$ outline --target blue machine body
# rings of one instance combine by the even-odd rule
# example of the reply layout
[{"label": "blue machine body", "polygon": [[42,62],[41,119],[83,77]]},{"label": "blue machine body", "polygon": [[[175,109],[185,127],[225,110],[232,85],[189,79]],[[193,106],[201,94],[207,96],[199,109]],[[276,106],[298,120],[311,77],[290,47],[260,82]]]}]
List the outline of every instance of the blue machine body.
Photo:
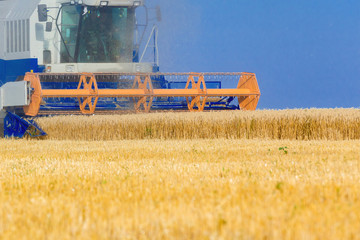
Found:
[{"label": "blue machine body", "polygon": [[18,77],[24,76],[26,72],[43,72],[44,70],[44,66],[39,66],[38,64],[38,60],[35,58],[31,58],[27,59],[9,60],[4,60],[0,59],[0,87],[4,84],[8,82],[16,81]]}]

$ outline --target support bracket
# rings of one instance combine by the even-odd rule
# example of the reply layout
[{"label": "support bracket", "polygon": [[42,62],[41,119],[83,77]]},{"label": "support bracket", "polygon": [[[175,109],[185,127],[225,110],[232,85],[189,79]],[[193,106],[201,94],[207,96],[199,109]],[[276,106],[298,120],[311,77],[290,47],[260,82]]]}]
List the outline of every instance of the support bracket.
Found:
[{"label": "support bracket", "polygon": [[206,104],[207,98],[207,89],[206,84],[204,80],[204,75],[200,73],[191,73],[188,78],[185,88],[185,89],[189,89],[190,83],[191,85],[191,89],[196,89],[200,95],[196,96],[186,97],[187,104],[189,111],[194,112],[202,112],[204,109]]},{"label": "support bracket", "polygon": [[143,89],[144,91],[144,96],[140,98],[136,99],[137,98],[132,98],[135,100],[134,107],[136,112],[141,112],[143,106],[144,112],[148,113],[150,110],[152,105],[153,99],[153,87],[151,79],[149,75],[141,76],[143,75],[137,75],[134,80],[132,88],[135,89]]},{"label": "support bracket", "polygon": [[83,89],[89,91],[89,96],[85,97],[78,97],[79,104],[80,108],[80,111],[84,114],[94,114],[98,100],[98,86],[94,74],[90,73],[83,73],[80,75],[80,79],[77,90]]}]

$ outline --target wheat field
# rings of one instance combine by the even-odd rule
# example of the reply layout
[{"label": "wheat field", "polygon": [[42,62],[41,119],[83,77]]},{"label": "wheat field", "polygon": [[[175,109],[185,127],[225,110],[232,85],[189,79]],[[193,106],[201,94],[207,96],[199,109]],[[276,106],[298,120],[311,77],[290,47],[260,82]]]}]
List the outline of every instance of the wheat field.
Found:
[{"label": "wheat field", "polygon": [[[0,239],[360,239],[360,141],[358,137],[359,110],[353,109],[324,110],[298,110],[245,112],[193,113],[163,113],[115,116],[99,116],[83,117],[79,116],[44,118],[37,120],[50,135],[44,140],[0,140]],[[235,122],[240,120],[244,123],[255,121],[248,135]],[[308,124],[306,128],[311,130],[308,136],[299,137],[305,118]],[[280,129],[283,135],[269,134]],[[200,130],[192,124],[202,125],[204,129]],[[290,128],[299,130],[296,134],[290,132]]]},{"label": "wheat field", "polygon": [[100,115],[90,116],[57,116],[45,118],[40,118],[36,120],[43,129],[49,134],[48,139],[57,140],[119,140],[142,139],[212,139],[216,138],[237,139],[280,139],[303,140],[351,140],[360,139],[360,109],[300,109],[296,110],[265,110],[249,112],[241,111],[206,112],[201,113],[177,112],[142,114],[113,115],[107,116]]}]

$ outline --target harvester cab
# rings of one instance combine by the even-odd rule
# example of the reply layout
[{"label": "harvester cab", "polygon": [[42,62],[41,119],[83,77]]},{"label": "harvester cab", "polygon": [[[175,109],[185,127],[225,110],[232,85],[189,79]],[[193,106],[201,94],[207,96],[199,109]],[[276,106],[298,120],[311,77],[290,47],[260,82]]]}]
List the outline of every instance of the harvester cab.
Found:
[{"label": "harvester cab", "polygon": [[[104,72],[102,73],[119,72],[153,72],[153,63],[139,63],[138,59],[139,49],[139,40],[134,38],[137,34],[139,36],[135,12],[136,9],[144,4],[143,0],[113,0],[109,1],[82,0],[78,1],[59,1],[54,5],[49,5],[42,4],[38,5],[38,20],[46,22],[45,27],[53,25],[54,21],[55,28],[49,27],[48,31],[40,29],[39,31],[44,34],[42,60],[46,72],[53,73]],[[51,21],[47,22],[49,18]]]},{"label": "harvester cab", "polygon": [[[178,109],[194,111],[232,109],[255,110],[260,94],[255,74],[249,73],[163,73],[159,72],[158,29],[155,23],[150,30],[149,11],[143,0],[41,0],[33,1],[11,0],[1,0],[0,6],[0,132],[5,136],[23,137],[23,135],[38,136],[46,134],[29,117],[58,113],[67,114],[80,110],[84,114],[93,114],[97,111],[112,111],[133,109],[139,111]],[[160,8],[155,8],[153,13],[156,20],[161,20]],[[223,84],[233,80],[234,88],[223,88]],[[142,15],[137,12],[139,8],[143,9]],[[150,61],[144,62],[145,58],[149,59],[150,54]],[[18,117],[20,112],[23,117]]]}]

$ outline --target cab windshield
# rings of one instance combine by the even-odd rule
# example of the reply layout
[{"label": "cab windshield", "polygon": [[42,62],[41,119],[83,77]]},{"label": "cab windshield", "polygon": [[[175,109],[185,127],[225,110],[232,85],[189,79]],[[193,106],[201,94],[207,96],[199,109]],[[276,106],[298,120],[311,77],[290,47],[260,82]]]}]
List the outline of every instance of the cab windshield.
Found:
[{"label": "cab windshield", "polygon": [[61,63],[77,62],[82,63],[106,63],[129,62],[133,62],[133,49],[135,16],[133,8],[121,7],[99,7],[81,6],[67,5],[62,7],[61,32],[63,40],[61,46]]}]

